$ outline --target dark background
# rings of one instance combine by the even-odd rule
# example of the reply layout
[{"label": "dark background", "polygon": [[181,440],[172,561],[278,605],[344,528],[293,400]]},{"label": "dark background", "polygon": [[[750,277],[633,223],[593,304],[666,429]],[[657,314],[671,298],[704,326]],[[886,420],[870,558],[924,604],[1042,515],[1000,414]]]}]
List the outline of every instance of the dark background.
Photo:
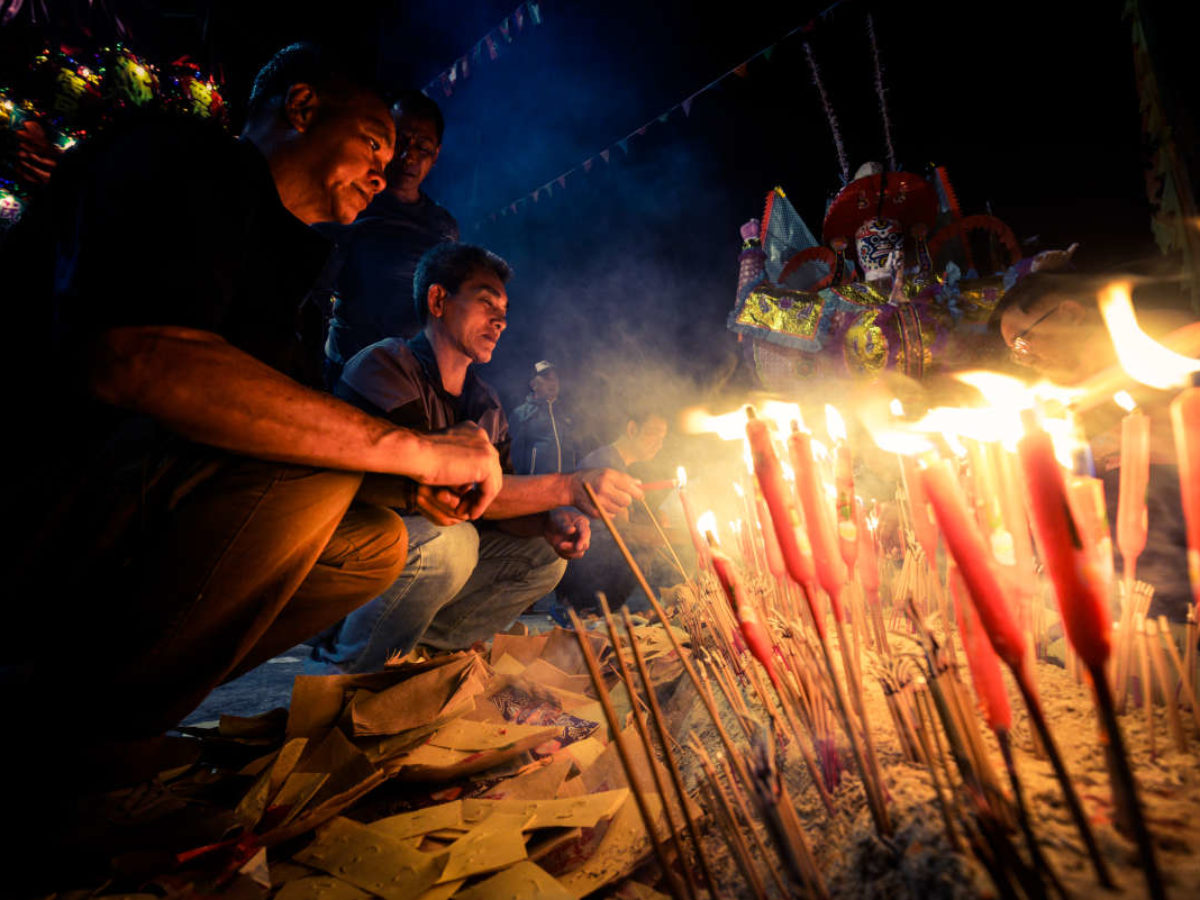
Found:
[{"label": "dark background", "polygon": [[[448,99],[434,92],[448,120],[443,152],[425,188],[459,218],[464,240],[485,244],[513,263],[509,327],[487,375],[511,406],[520,401],[533,360],[554,359],[581,412],[648,395],[664,402],[701,399],[717,384],[746,384],[734,336],[724,328],[736,285],[739,225],[761,214],[764,194],[778,183],[818,234],[825,203],[841,184],[831,136],[803,51],[809,39],[840,122],[851,171],[864,161],[886,159],[865,18],[875,18],[900,166],[921,173],[932,161],[946,166],[966,213],[991,211],[1009,224],[1030,252],[1081,241],[1077,262],[1084,269],[1116,268],[1153,255],[1130,32],[1121,0],[1086,3],[844,3],[815,20],[825,3],[702,5],[624,0],[542,0],[542,25],[527,24],[494,62],[485,57]],[[133,49],[159,62],[187,53],[223,77],[236,122],[253,73],[277,48],[292,40],[314,38],[346,44],[374,57],[385,81],[421,88],[514,10],[514,0],[329,3],[310,8],[278,0],[103,4],[78,4],[78,22],[101,32],[115,13],[129,29]],[[772,54],[697,98],[687,118],[678,110],[591,169],[568,176],[567,187],[492,222],[487,216],[597,153],[810,19],[813,29],[779,42]],[[1186,68],[1185,33],[1172,3],[1142,3],[1167,72]],[[598,440],[603,420],[587,417]]]}]

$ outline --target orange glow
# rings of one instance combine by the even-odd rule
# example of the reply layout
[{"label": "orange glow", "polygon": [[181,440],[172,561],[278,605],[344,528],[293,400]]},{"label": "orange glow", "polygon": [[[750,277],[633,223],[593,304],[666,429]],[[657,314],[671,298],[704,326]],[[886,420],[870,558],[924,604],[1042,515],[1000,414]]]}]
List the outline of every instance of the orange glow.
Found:
[{"label": "orange glow", "polygon": [[687,474],[685,469],[681,464],[677,469],[676,481],[679,488],[685,488],[687,484]]},{"label": "orange glow", "polygon": [[1122,390],[1114,394],[1113,400],[1119,406],[1127,412],[1131,412],[1138,406],[1133,397],[1126,391]]},{"label": "orange glow", "polygon": [[1122,368],[1134,379],[1144,384],[1160,389],[1186,386],[1192,373],[1200,371],[1200,362],[1170,350],[1147,335],[1137,323],[1130,296],[1130,283],[1114,282],[1100,291],[1099,306]]},{"label": "orange glow", "polygon": [[701,514],[697,520],[697,529],[701,535],[706,536],[710,534],[715,538],[718,538],[717,523],[715,515],[710,509]]},{"label": "orange glow", "polygon": [[829,404],[825,404],[825,410],[827,429],[829,436],[834,442],[843,441],[847,440],[847,433],[844,421],[842,417],[836,408]]}]

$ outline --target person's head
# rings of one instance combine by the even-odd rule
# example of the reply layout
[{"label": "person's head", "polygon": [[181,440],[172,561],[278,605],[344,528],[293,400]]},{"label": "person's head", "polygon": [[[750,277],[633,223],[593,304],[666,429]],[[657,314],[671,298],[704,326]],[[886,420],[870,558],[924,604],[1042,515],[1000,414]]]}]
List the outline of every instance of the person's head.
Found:
[{"label": "person's head", "polygon": [[384,171],[393,154],[395,129],[384,100],[370,78],[354,66],[313,44],[298,43],[280,50],[257,74],[250,95],[244,136],[253,142],[267,158],[281,201],[290,212],[306,224],[323,221],[351,222],[384,186]]},{"label": "person's head", "polygon": [[662,447],[668,430],[667,420],[655,410],[639,410],[630,414],[625,423],[617,443],[622,456],[628,464],[652,460]]},{"label": "person's head", "polygon": [[391,109],[396,131],[395,154],[386,172],[388,189],[404,202],[416,202],[420,195],[420,187],[439,156],[444,130],[444,119],[438,105],[424,94],[417,91],[405,91],[398,96]]},{"label": "person's head", "polygon": [[508,263],[497,255],[481,247],[461,243],[445,242],[434,246],[421,257],[414,276],[414,299],[417,315],[431,341],[436,334],[473,362],[488,363],[505,326],[508,300],[505,285],[512,273]]},{"label": "person's head", "polygon": [[559,375],[555,366],[549,360],[543,360],[536,363],[534,367],[534,374],[529,383],[530,390],[535,400],[547,402],[555,402],[558,398],[560,387]]},{"label": "person's head", "polygon": [[1105,364],[1108,358],[1097,354],[1097,339],[1105,334],[1096,301],[1096,285],[1092,279],[1070,274],[1033,273],[1025,277],[1004,295],[990,317],[989,328],[1000,335],[1011,351],[1014,362],[1031,367],[1053,379],[1069,383],[1080,380]]}]

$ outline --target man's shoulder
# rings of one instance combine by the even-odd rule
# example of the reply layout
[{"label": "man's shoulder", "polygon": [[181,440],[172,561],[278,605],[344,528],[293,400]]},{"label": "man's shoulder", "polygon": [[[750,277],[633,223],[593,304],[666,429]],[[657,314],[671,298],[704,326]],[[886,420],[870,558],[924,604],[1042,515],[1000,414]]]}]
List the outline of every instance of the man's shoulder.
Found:
[{"label": "man's shoulder", "polygon": [[607,444],[592,451],[581,460],[579,465],[580,469],[595,468],[611,468],[625,471],[626,467],[623,460],[613,444]]},{"label": "man's shoulder", "polygon": [[540,407],[536,402],[527,399],[514,409],[511,418],[514,423],[523,423],[533,418],[538,412]]}]

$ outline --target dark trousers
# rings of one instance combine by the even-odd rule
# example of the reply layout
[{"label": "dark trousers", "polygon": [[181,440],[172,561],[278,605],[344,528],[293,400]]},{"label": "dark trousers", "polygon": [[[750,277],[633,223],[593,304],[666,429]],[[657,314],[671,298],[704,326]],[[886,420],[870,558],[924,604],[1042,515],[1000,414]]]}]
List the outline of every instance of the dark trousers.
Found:
[{"label": "dark trousers", "polygon": [[[91,481],[60,505],[26,560],[28,590],[23,643],[17,664],[5,666],[3,685],[28,724],[43,735],[67,729],[84,740],[125,740],[161,734],[195,708],[211,689],[316,634],[379,593],[400,575],[408,543],[402,519],[389,509],[352,505],[362,474],[265,462],[194,447],[159,462],[149,479],[144,466],[137,491],[118,477],[107,485]],[[57,559],[58,572],[45,571]]]}]

